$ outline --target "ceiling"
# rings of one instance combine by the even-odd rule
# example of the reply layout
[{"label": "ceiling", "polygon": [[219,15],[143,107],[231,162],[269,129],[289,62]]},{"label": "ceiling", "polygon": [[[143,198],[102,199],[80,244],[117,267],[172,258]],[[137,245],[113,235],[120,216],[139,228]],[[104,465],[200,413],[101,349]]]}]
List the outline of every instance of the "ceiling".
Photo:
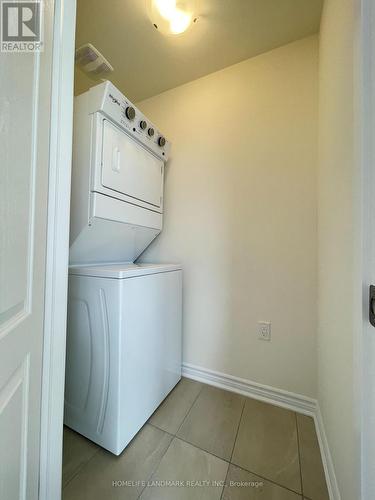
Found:
[{"label": "ceiling", "polygon": [[[318,32],[323,0],[199,0],[198,22],[182,35],[165,37],[154,28],[148,18],[146,8],[146,0],[77,0],[77,21],[76,48],[90,41],[107,58],[115,69],[109,78],[118,88],[132,100],[136,102],[198,78],[228,66],[304,37]],[[81,70],[76,69],[75,94],[82,93],[96,83],[88,78]]]}]

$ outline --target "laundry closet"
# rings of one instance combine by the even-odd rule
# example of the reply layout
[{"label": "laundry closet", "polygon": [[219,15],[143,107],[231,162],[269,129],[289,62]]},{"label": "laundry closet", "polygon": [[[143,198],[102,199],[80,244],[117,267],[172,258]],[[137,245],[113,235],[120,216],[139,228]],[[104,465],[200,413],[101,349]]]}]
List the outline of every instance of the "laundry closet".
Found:
[{"label": "laundry closet", "polygon": [[[190,388],[202,384],[309,415],[311,405],[321,394],[334,392],[330,379],[323,384],[317,375],[319,363],[328,364],[331,345],[319,350],[319,305],[325,294],[318,295],[319,283],[333,269],[332,264],[320,267],[330,255],[320,234],[338,213],[329,203],[335,189],[328,169],[319,169],[325,139],[319,126],[329,107],[321,89],[329,88],[322,76],[329,70],[329,35],[321,36],[323,0],[230,0],[77,0],[67,342],[64,414],[66,450],[77,440],[90,457],[102,453],[115,470],[143,433],[161,431],[174,443],[186,430],[201,396]],[[179,404],[190,408],[173,428],[174,412],[165,427],[158,420],[177,391]],[[83,491],[71,473],[62,469],[66,500],[76,499],[72,491]],[[324,500],[306,493],[305,489],[271,475],[264,478],[295,494]],[[201,446],[203,450],[231,464],[237,450],[234,444],[227,457]],[[161,498],[147,486],[133,498]],[[202,425],[221,415],[208,411],[199,415]],[[223,422],[234,403],[225,400]],[[246,414],[246,403],[238,418],[238,430]],[[319,476],[325,489],[323,466]],[[183,453],[174,450],[176,463]],[[332,190],[324,197],[326,182]],[[213,424],[212,441],[218,443]],[[236,464],[252,473],[251,466]]]},{"label": "laundry closet", "polygon": [[[293,26],[285,26],[287,14],[281,7],[280,39],[273,50],[256,49],[254,38],[265,47],[268,32],[251,24],[251,33],[243,19],[254,24],[250,7],[238,2],[238,10],[230,14],[229,4],[205,13],[209,3],[189,2],[184,3],[190,21],[188,29],[176,34],[163,17],[168,1],[124,2],[113,0],[111,10],[99,2],[77,1],[76,53],[70,236],[70,254],[65,403],[65,425],[114,453],[119,455],[180,379],[183,367],[188,372],[203,367],[308,394],[313,392],[314,308],[315,252],[315,183],[317,96],[317,36],[308,33],[317,23],[321,2],[313,2],[308,22],[302,19],[302,7],[297,8]],[[227,38],[236,37],[232,47],[223,46],[221,55],[206,37],[211,34],[219,45],[221,29]],[[259,321],[273,328],[269,345],[258,341]],[[289,309],[293,303],[294,321],[304,323],[303,331],[296,332],[290,325]],[[236,30],[216,15],[232,15]],[[290,374],[278,368],[285,363],[291,367]],[[292,31],[299,40],[286,43]],[[304,376],[295,378],[294,371],[304,369]],[[122,36],[128,47],[120,51]],[[310,36],[297,36],[302,29]],[[198,60],[187,59],[192,52]]]}]

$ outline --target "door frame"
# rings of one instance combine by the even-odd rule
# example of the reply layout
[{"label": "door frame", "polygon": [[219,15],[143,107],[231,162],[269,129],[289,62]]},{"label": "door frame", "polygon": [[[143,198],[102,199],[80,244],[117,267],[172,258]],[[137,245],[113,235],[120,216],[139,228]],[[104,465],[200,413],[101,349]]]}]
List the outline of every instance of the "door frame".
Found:
[{"label": "door frame", "polygon": [[356,82],[358,113],[357,119],[358,131],[358,153],[362,177],[361,182],[362,254],[362,308],[361,351],[357,390],[361,408],[360,422],[361,444],[361,474],[362,500],[372,500],[375,496],[375,478],[373,472],[375,465],[375,396],[374,392],[375,372],[375,331],[369,320],[369,286],[375,283],[375,146],[375,36],[373,27],[375,26],[375,7],[372,0],[361,0],[361,6],[360,31],[357,43],[358,76]]},{"label": "door frame", "polygon": [[46,271],[42,389],[40,465],[39,474],[39,500],[59,500],[61,496],[63,416],[64,400],[65,359],[69,239],[70,197],[73,110],[74,58],[75,36],[76,0],[54,0],[53,54],[52,73],[52,92],[49,165]]}]

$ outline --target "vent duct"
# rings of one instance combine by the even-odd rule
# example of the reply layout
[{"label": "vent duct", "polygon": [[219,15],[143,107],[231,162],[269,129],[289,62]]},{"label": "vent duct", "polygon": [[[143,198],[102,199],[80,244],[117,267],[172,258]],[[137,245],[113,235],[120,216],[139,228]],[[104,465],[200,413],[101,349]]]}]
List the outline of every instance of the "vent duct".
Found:
[{"label": "vent duct", "polygon": [[92,44],[88,43],[76,49],[75,56],[75,61],[76,63],[82,71],[92,78],[99,79],[106,76],[110,73],[114,71],[114,69],[112,66],[98,50],[92,45]]}]

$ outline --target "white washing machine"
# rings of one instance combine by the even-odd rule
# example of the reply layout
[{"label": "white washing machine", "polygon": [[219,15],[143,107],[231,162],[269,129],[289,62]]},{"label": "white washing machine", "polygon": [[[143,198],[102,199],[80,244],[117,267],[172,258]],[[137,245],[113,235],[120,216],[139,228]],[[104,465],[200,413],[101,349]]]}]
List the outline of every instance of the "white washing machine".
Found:
[{"label": "white washing machine", "polygon": [[69,280],[69,292],[65,410],[65,424],[117,455],[121,452],[179,380],[181,375],[181,305],[182,271],[177,265],[142,265],[136,266],[107,265],[71,268]]},{"label": "white washing machine", "polygon": [[65,404],[65,424],[115,454],[119,454],[181,378],[181,318],[182,272],[179,264],[136,264],[136,259],[162,230],[163,210],[163,184],[165,163],[168,158],[170,144],[151,122],[124,96],[108,81],[75,98],[72,181],[70,251]]}]

